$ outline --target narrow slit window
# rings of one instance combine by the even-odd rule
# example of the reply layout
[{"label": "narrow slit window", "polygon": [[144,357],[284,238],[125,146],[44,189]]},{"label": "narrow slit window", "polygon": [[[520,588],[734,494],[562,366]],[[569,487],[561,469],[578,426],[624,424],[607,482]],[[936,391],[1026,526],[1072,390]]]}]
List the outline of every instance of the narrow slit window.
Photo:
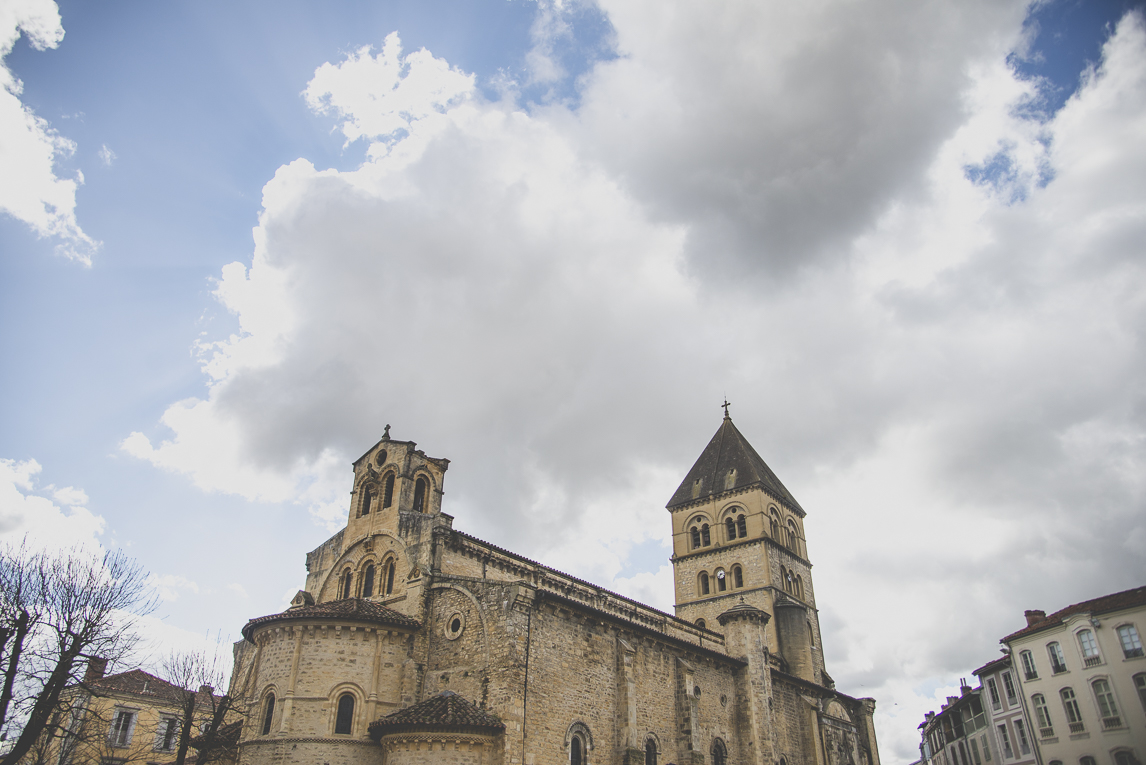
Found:
[{"label": "narrow slit window", "polygon": [[735,521],[732,517],[727,518],[725,523],[726,527],[726,533],[727,537],[730,541],[737,539],[737,529]]},{"label": "narrow slit window", "polygon": [[699,576],[699,591],[701,595],[708,595],[710,591],[709,578],[708,574],[705,572],[701,572]]},{"label": "narrow slit window", "polygon": [[739,537],[743,538],[747,538],[746,518],[743,514],[737,517],[737,528]]},{"label": "narrow slit window", "polygon": [[263,722],[261,735],[266,735],[270,733],[275,709],[275,695],[271,692],[266,698]]},{"label": "narrow slit window", "polygon": [[365,598],[369,598],[373,596],[374,592],[375,568],[373,564],[367,566],[363,574],[362,597]]},{"label": "narrow slit window", "polygon": [[387,508],[392,505],[394,488],[395,477],[393,473],[388,473],[384,481],[383,500],[383,508]]},{"label": "narrow slit window", "polygon": [[355,699],[351,693],[344,693],[338,700],[335,730],[335,734],[348,734],[352,733]]},{"label": "narrow slit window", "polygon": [[415,512],[425,512],[426,507],[426,495],[428,486],[428,482],[425,477],[419,477],[415,483],[414,508]]},{"label": "narrow slit window", "polygon": [[373,490],[368,486],[363,489],[363,495],[361,511],[360,515],[364,516],[369,514],[371,509]]}]

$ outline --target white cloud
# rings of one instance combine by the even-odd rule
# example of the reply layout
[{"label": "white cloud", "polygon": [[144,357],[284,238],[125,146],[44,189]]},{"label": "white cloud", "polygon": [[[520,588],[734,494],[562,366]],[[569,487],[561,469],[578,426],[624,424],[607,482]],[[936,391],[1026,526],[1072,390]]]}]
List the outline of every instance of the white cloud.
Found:
[{"label": "white cloud", "polygon": [[88,500],[83,491],[72,487],[58,490],[48,487],[44,491],[52,493],[57,501],[70,506],[70,510],[66,512],[47,498],[36,494],[35,477],[43,468],[34,460],[18,461],[0,458],[0,541],[17,546],[26,538],[32,548],[59,549],[80,548],[99,549],[98,537],[104,532],[105,520],[82,506]]},{"label": "white cloud", "polygon": [[[59,239],[58,252],[88,265],[98,244],[83,232],[75,218],[75,194],[77,186],[82,183],[82,173],[74,179],[58,178],[53,167],[57,158],[71,155],[75,150],[75,144],[57,133],[46,120],[36,115],[20,101],[23,84],[4,64],[0,64],[0,209],[27,224],[40,236]],[[58,9],[53,0],[13,0],[0,7],[0,62],[7,58],[22,32],[37,51],[57,47],[64,35]]]},{"label": "white cloud", "polygon": [[197,583],[181,575],[168,574],[164,575],[158,575],[152,574],[148,580],[148,585],[155,590],[160,600],[164,602],[178,601],[183,591],[198,594],[200,589]]},{"label": "white cloud", "polygon": [[[728,392],[738,424],[805,506],[829,667],[844,692],[878,697],[881,746],[888,763],[915,758],[919,717],[957,678],[996,655],[996,639],[1019,624],[1024,607],[1054,608],[1142,582],[1146,425],[1137,402],[1143,370],[1141,243],[1146,240],[1146,30],[1136,14],[1121,21],[1091,79],[1049,123],[1023,119],[1015,110],[1033,91],[1005,66],[1006,53],[1021,42],[1021,4],[886,4],[866,18],[867,6],[727,4],[717,13],[617,3],[607,5],[624,56],[589,75],[580,111],[485,103],[458,84],[467,79],[430,55],[404,60],[393,36],[377,59],[361,52],[319,69],[307,98],[336,116],[348,139],[375,137],[369,161],[353,172],[319,170],[303,159],[282,167],[265,188],[252,265],[224,268],[215,295],[240,318],[240,334],[201,346],[210,394],[172,405],[162,419],[171,436],[157,445],[134,433],[123,448],[163,468],[186,473],[201,487],[269,501],[299,498],[331,526],[342,525],[352,460],[391,422],[395,439],[416,438],[430,454],[452,458],[446,503],[459,528],[665,607],[671,575],[663,564],[630,574],[624,565],[638,544],[662,541],[670,524],[662,505],[718,424],[720,395]],[[964,171],[1002,154],[1014,171],[977,184]],[[457,87],[405,84],[422,64]],[[386,105],[395,92],[417,107]]]},{"label": "white cloud", "polygon": [[105,143],[101,147],[98,153],[100,160],[104,166],[110,167],[115,159],[117,159],[116,153],[109,148]]}]

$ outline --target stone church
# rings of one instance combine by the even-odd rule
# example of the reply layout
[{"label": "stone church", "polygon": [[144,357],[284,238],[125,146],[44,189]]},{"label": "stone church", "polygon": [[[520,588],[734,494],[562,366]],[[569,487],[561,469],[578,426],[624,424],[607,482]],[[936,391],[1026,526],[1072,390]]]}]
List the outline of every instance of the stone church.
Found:
[{"label": "stone church", "polygon": [[306,585],[286,611],[248,621],[237,646],[232,692],[248,702],[239,751],[242,765],[640,765],[880,765],[873,722],[874,700],[853,698],[837,691],[824,663],[818,612],[803,524],[805,511],[737,429],[725,411],[725,419],[666,506],[672,523],[676,611],[673,616],[453,529],[453,517],[441,511],[447,460],[428,456],[413,443],[384,437],[353,464],[354,482],[346,527],[306,556]]}]

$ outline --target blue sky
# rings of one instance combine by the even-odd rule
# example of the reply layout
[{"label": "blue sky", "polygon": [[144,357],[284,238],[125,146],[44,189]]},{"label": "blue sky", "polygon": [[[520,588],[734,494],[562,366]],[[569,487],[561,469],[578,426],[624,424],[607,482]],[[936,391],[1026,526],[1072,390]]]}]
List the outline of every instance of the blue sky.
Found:
[{"label": "blue sky", "polygon": [[[393,424],[393,434],[452,461],[445,503],[458,528],[668,609],[672,603],[664,504],[719,423],[719,402],[728,394],[736,423],[809,511],[808,534],[831,671],[845,692],[877,697],[882,751],[890,763],[912,759],[917,722],[1033,608],[1052,609],[1146,580],[1141,338],[1146,195],[1146,39],[1139,2],[1043,2],[727,4],[719,12],[688,2],[173,3],[59,3],[13,0],[0,33],[13,36],[0,119],[0,345],[0,534],[124,546],[155,574],[164,594],[156,636],[190,643],[209,631],[234,639],[245,619],[278,610],[303,582],[303,556],[340,525],[352,461]],[[44,188],[75,207],[50,215],[26,206]],[[974,603],[981,619],[957,623],[939,601]],[[911,624],[878,614],[905,601],[918,604]],[[38,141],[51,165],[23,163],[25,141]]]}]

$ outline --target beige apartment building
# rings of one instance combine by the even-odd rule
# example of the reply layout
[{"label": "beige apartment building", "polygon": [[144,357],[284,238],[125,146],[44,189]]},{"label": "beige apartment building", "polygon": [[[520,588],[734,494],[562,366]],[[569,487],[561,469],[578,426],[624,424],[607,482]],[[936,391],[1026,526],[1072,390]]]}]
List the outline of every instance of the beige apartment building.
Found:
[{"label": "beige apartment building", "polygon": [[980,740],[985,750],[989,742],[996,754],[996,765],[1033,765],[1038,763],[1038,756],[1032,736],[1032,728],[1027,717],[1017,677],[1009,655],[1005,655],[973,671],[980,681],[984,706],[988,720]]},{"label": "beige apartment building", "polygon": [[1042,765],[1140,765],[1146,755],[1146,657],[1143,650],[1142,631],[1146,626],[1146,586],[1070,605],[1048,616],[1042,611],[1026,611],[1027,626],[1001,640],[1009,649]]},{"label": "beige apartment building", "polygon": [[427,456],[414,442],[393,440],[388,433],[353,464],[354,481],[345,528],[306,556],[306,584],[286,611],[252,619],[242,630],[232,688],[251,688],[239,751],[241,765],[811,765],[880,765],[873,722],[874,700],[853,698],[837,690],[825,667],[809,546],[804,534],[804,510],[727,416],[666,506],[672,530],[676,612],[670,615],[454,529],[442,503],[449,460]]}]

